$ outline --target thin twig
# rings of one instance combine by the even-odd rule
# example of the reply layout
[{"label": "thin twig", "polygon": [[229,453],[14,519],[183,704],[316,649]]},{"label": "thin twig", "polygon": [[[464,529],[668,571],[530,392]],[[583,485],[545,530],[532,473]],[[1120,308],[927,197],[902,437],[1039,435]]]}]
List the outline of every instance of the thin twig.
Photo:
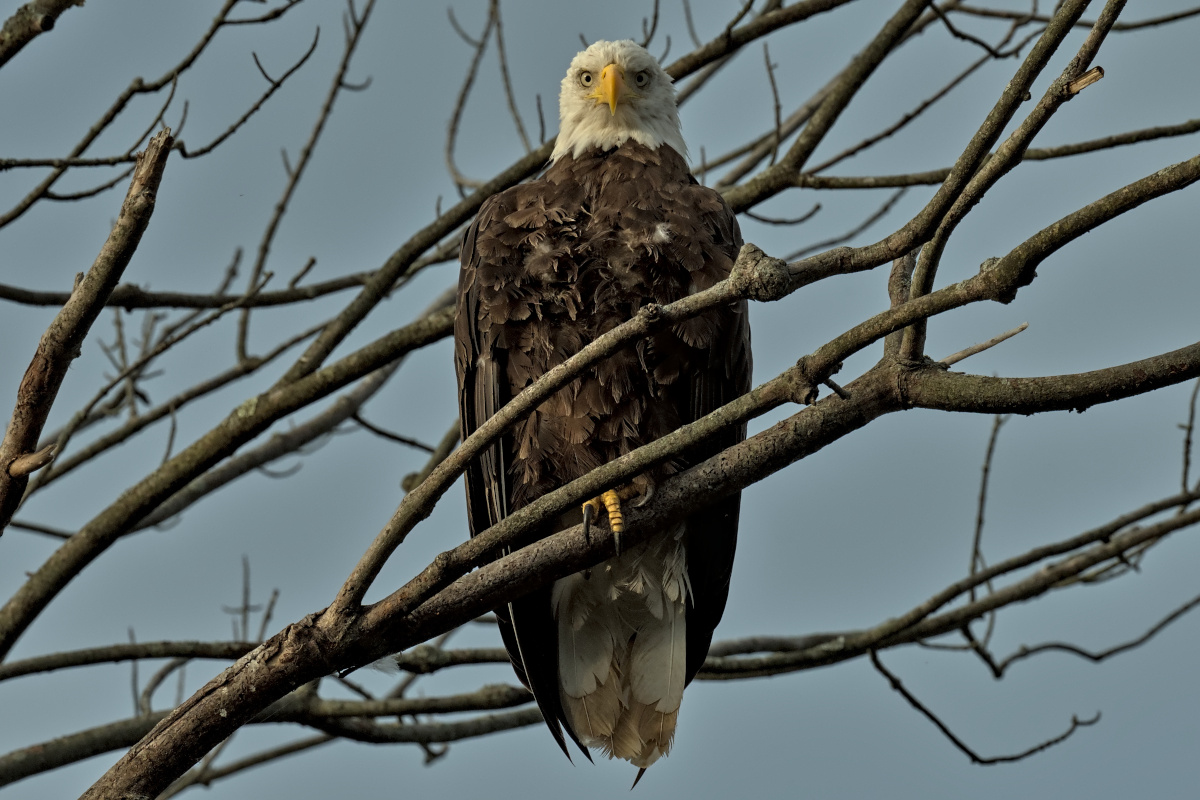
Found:
[{"label": "thin twig", "polygon": [[43,196],[45,200],[63,202],[71,202],[96,196],[118,185],[132,174],[134,167],[129,167],[110,180],[89,189],[66,194],[58,193],[47,190]]},{"label": "thin twig", "polygon": [[[921,116],[931,107],[948,95],[979,69],[994,60],[992,56],[986,54],[970,65],[932,95],[924,100],[894,123],[886,128],[807,170],[806,174],[814,175],[819,174],[840,163],[872,147],[876,144],[896,134],[910,123]],[[1032,38],[1032,34],[1015,47],[1013,52],[1018,52]]]},{"label": "thin twig", "polygon": [[660,0],[654,0],[653,7],[652,16],[650,20],[643,18],[642,22],[643,38],[641,45],[643,48],[647,48],[652,40],[657,30],[659,20]]},{"label": "thin twig", "polygon": [[[979,568],[986,568],[981,549],[981,543],[984,526],[985,514],[991,467],[1000,430],[1007,420],[1008,416],[996,415],[993,419],[993,423],[986,450],[981,473],[981,478],[977,504],[977,511],[972,543],[968,574],[974,576]],[[972,587],[969,594],[970,603],[976,600],[976,588]]]},{"label": "thin twig", "polygon": [[506,54],[503,33],[499,3],[499,0],[492,0],[495,6],[495,31],[500,73],[509,109],[523,147],[526,153],[531,152],[532,148],[526,133],[513,91]]},{"label": "thin twig", "polygon": [[694,47],[698,49],[702,44],[697,34],[692,16],[692,12],[689,0],[682,0],[683,10],[687,29]]},{"label": "thin twig", "polygon": [[[1117,22],[1112,27],[1113,32],[1126,32],[1164,25],[1195,16],[1200,15],[1200,7],[1195,7],[1190,9],[1161,16],[1127,22]],[[976,7],[959,4],[952,11],[978,16],[1008,19],[1027,19],[1031,21],[1043,23],[1051,21],[1051,17],[1044,15],[1030,15],[1024,12],[1019,12]],[[1081,20],[1075,23],[1075,27],[1084,28],[1092,28],[1095,22]]]},{"label": "thin twig", "polygon": [[74,533],[71,532],[39,524],[14,519],[9,523],[9,527],[16,530],[22,530],[47,536],[60,540],[69,540]]},{"label": "thin twig", "polygon": [[[1190,488],[1190,471],[1192,444],[1195,428],[1197,401],[1200,394],[1200,379],[1194,386],[1189,399],[1187,421],[1183,428],[1185,433],[1183,444],[1182,491],[1188,492]],[[1181,507],[1181,511],[1185,509]]]},{"label": "thin twig", "polygon": [[280,590],[274,587],[262,615],[256,641],[260,642],[264,640],[277,602],[280,595]]},{"label": "thin twig", "polygon": [[1143,645],[1167,627],[1195,608],[1200,605],[1199,595],[1171,612],[1139,637],[1101,651],[1095,652],[1070,644],[1059,642],[1045,643],[1030,647],[1024,646],[997,664],[993,670],[995,677],[1000,678],[1012,663],[1040,653],[1052,651],[1066,652],[1096,663],[1101,662],[1115,655],[1129,651]]},{"label": "thin twig", "polygon": [[[240,299],[230,305],[211,313],[165,339],[161,339],[156,346],[106,383],[60,432],[55,442],[63,452],[73,435],[91,415],[92,410],[102,401],[104,397],[130,375],[143,370],[151,361],[174,345],[215,322],[227,313],[241,307]],[[256,357],[236,365],[237,377],[247,374],[262,366],[266,358]],[[30,485],[30,492],[38,489],[60,474],[60,470],[52,470],[42,474]],[[276,355],[316,333],[323,325],[302,333],[286,343],[286,347],[276,348]],[[148,414],[144,414],[139,419],[129,422],[122,431],[139,428],[139,420],[144,421]],[[86,449],[94,454],[100,442],[94,442]],[[162,413],[153,418],[157,419],[169,412],[169,405],[160,408]],[[73,459],[58,466],[65,472],[67,462],[74,466],[77,462]],[[211,380],[200,386],[212,391]],[[176,397],[176,408],[182,405]]]},{"label": "thin twig", "polygon": [[1001,58],[1000,52],[985,41],[955,27],[944,12],[938,6],[935,1],[929,5],[931,11],[939,18],[949,33],[954,37],[959,39],[976,45],[985,50],[989,57],[994,58]]},{"label": "thin twig", "polygon": [[397,434],[374,425],[363,418],[360,412],[356,412],[349,417],[362,427],[382,438],[431,453],[435,452],[435,448],[416,439]]},{"label": "thin twig", "polygon": [[[188,54],[170,70],[156,80],[148,82],[139,77],[134,79],[84,135],[66,157],[68,161],[79,157],[116,120],[136,95],[154,93],[177,80],[180,74],[190,69],[218,32],[227,22],[227,16],[239,0],[226,0],[208,28]],[[57,167],[11,209],[0,216],[0,228],[14,221],[25,213],[42,198],[67,170],[66,165]]]},{"label": "thin twig", "polygon": [[797,217],[785,218],[770,217],[758,214],[750,210],[742,211],[742,215],[763,223],[773,225],[782,225],[787,226],[800,224],[810,219],[821,210],[821,203],[816,203],[809,211]]},{"label": "thin twig", "polygon": [[1093,725],[1100,720],[1100,711],[1093,718],[1081,720],[1076,716],[1072,716],[1071,726],[1064,733],[1044,741],[1017,754],[992,757],[981,756],[968,746],[951,731],[948,726],[906,689],[897,677],[887,670],[879,660],[875,650],[869,650],[869,657],[876,669],[887,679],[892,688],[896,691],[915,709],[933,723],[954,746],[966,755],[974,763],[983,765],[987,764],[1008,763],[1019,761],[1060,743],[1072,735],[1078,728]]},{"label": "thin twig", "polygon": [[308,274],[315,266],[317,262],[316,257],[310,257],[305,264],[287,284],[287,289],[294,289]]},{"label": "thin twig", "polygon": [[[142,429],[164,417],[173,416],[183,407],[195,400],[208,395],[243,377],[250,375],[273,361],[288,350],[317,333],[323,325],[319,324],[286,340],[264,356],[238,364],[184,391],[156,407],[146,410],[135,420],[127,423],[120,428],[90,442],[76,454],[56,460],[51,469],[39,475],[31,482],[27,493],[31,493],[128,439]],[[99,398],[110,389],[111,382],[65,426],[46,437],[61,447],[76,433],[98,414],[90,409],[99,405]],[[186,331],[178,337],[161,342],[154,350],[186,338]],[[152,351],[142,358],[151,358],[156,354]],[[100,418],[109,416],[101,412]]]},{"label": "thin twig", "polygon": [[853,239],[868,229],[889,213],[904,195],[909,187],[902,187],[893,192],[885,202],[872,214],[856,227],[842,235],[815,243],[788,255],[784,260],[791,261],[803,258],[813,253],[820,252],[847,242]]},{"label": "thin twig", "polygon": [[173,404],[168,407],[169,411],[170,425],[164,454],[160,464],[165,464],[170,458],[172,454],[175,438],[177,431],[177,421],[176,410]]},{"label": "thin twig", "polygon": [[[133,705],[133,711],[135,715],[139,714],[139,697],[140,699],[138,668],[138,661],[135,659],[130,661],[131,671],[131,685]],[[136,645],[136,639],[135,632],[133,627],[127,628],[129,641],[130,645]]]},{"label": "thin twig", "polygon": [[497,0],[491,0],[485,26],[477,41],[464,37],[468,42],[475,41],[474,52],[465,77],[459,91],[448,127],[444,153],[447,168],[461,196],[464,195],[464,188],[477,188],[481,183],[468,179],[458,170],[454,155],[461,120],[483,56],[497,17]]},{"label": "thin twig", "polygon": [[274,762],[282,758],[334,741],[337,737],[330,734],[320,734],[261,751],[245,758],[230,763],[223,767],[216,768],[210,767],[202,773],[199,768],[195,768],[184,775],[158,796],[157,800],[166,800],[179,794],[182,790],[194,785],[210,786],[215,781],[264,764]]},{"label": "thin twig", "polygon": [[[342,56],[315,122],[301,151],[297,163],[290,169],[287,183],[262,234],[259,244],[256,258],[247,281],[247,294],[260,291],[265,283],[264,275],[266,262],[275,236],[302,177],[331,114],[335,100],[341,92],[347,89],[346,76],[366,23],[375,5],[375,0],[367,0],[360,16],[348,15],[347,37]],[[239,361],[248,358],[248,333],[251,309],[243,308],[239,316],[236,343],[236,354]],[[292,71],[299,68],[307,58],[308,53],[294,66]]]},{"label": "thin twig", "polygon": [[306,52],[277,79],[270,78],[258,60],[257,54],[252,54],[255,63],[268,82],[268,89],[237,119],[211,141],[194,150],[189,150],[185,142],[181,140],[174,145],[184,159],[190,159],[203,156],[213,151],[227,140],[235,133],[253,116],[262,109],[266,103],[309,59],[317,47],[320,32],[318,27],[314,33],[314,39]]},{"label": "thin twig", "polygon": [[188,663],[189,659],[180,657],[171,660],[154,674],[147,682],[138,698],[136,711],[140,714],[150,714],[153,710],[152,703],[154,694],[161,685],[172,673],[182,668]]},{"label": "thin twig", "polygon": [[331,405],[308,420],[284,432],[275,435],[259,446],[240,453],[195,479],[164,502],[152,513],[138,523],[136,529],[140,530],[164,523],[202,498],[239,477],[295,452],[330,433],[382,387],[400,365],[396,362],[366,376]]},{"label": "thin twig", "polygon": [[972,356],[985,351],[1028,329],[1028,323],[1023,323],[1016,327],[984,342],[976,344],[955,353],[941,360],[942,364],[950,366]]},{"label": "thin twig", "polygon": [[768,43],[764,41],[763,46],[764,59],[767,75],[773,98],[773,109],[774,131],[771,154],[768,166],[773,166],[777,160],[779,148],[782,141],[782,131],[781,104],[774,72],[774,66],[770,59]]}]

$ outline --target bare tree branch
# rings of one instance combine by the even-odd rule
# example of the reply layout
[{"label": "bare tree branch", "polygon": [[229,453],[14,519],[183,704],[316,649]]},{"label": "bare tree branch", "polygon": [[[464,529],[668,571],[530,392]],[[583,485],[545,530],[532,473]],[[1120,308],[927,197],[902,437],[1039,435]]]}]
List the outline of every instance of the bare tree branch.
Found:
[{"label": "bare tree branch", "polygon": [[1069,653],[1093,662],[1098,663],[1116,655],[1138,648],[1150,640],[1167,627],[1193,609],[1200,605],[1200,597],[1196,597],[1174,610],[1140,636],[1134,639],[1100,651],[1092,651],[1067,643],[1053,642],[1030,646],[1022,646],[1016,652],[997,663],[993,662],[992,670],[995,677],[1001,678],[1011,664],[1040,653],[1055,651]]},{"label": "bare tree branch", "polygon": [[869,654],[873,665],[888,681],[891,687],[898,693],[914,708],[933,723],[953,745],[970,758],[973,763],[980,764],[1010,763],[1022,760],[1062,742],[1072,735],[1078,728],[1092,725],[1100,721],[1099,711],[1091,719],[1083,719],[1073,716],[1070,727],[1063,733],[1031,747],[1017,754],[991,757],[980,756],[951,731],[947,725],[905,688],[898,678],[885,668],[879,660],[873,649]]},{"label": "bare tree branch", "polygon": [[0,447],[0,532],[11,519],[21,499],[28,480],[28,473],[14,474],[12,468],[16,460],[34,451],[48,414],[71,362],[79,353],[83,341],[135,251],[150,219],[172,141],[169,129],[156,136],[141,155],[118,219],[92,267],[78,282],[76,289],[43,336],[19,389],[15,409]]},{"label": "bare tree branch", "polygon": [[53,29],[59,16],[70,7],[83,5],[83,0],[32,0],[19,8],[0,28],[0,67],[2,67],[26,45],[40,34]]},{"label": "bare tree branch", "polygon": [[[1137,21],[1115,23],[1112,30],[1118,32],[1126,32],[1164,25],[1177,21],[1200,15],[1200,8],[1193,8],[1182,11]],[[1047,22],[1049,18],[1042,15],[1029,15],[1019,12],[970,6],[959,3],[953,10],[959,13],[983,17],[988,17],[1006,19],[1028,19],[1039,22]],[[1094,22],[1081,21],[1076,23],[1077,27],[1086,28],[1093,28]]]}]

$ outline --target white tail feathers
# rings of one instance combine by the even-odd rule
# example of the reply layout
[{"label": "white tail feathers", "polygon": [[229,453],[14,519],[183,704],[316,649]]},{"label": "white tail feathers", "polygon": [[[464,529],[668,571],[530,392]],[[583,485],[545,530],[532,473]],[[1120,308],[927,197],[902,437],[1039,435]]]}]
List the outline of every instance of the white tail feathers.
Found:
[{"label": "white tail feathers", "polygon": [[584,745],[602,748],[607,756],[625,759],[640,767],[647,767],[671,749],[686,673],[686,602],[688,582],[681,526],[587,572],[556,581],[551,598],[558,626],[560,694],[567,721]]},{"label": "white tail feathers", "polygon": [[631,643],[628,683],[631,691],[631,700],[649,706],[662,713],[676,712],[681,701],[684,684],[686,660],[686,631],[685,610],[681,602],[664,603],[664,617],[644,626]]},{"label": "white tail feathers", "polygon": [[612,752],[608,755],[626,759],[636,766],[646,768],[669,752],[674,736],[678,710],[667,713],[656,712],[651,706],[634,701],[621,718],[612,739]]}]

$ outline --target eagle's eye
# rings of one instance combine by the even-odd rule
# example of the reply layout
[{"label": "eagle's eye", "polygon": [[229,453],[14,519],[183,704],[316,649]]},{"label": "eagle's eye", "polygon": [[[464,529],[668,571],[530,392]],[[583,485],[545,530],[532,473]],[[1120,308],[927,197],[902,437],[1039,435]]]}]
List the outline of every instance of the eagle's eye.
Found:
[{"label": "eagle's eye", "polygon": [[648,71],[640,71],[634,77],[634,83],[639,88],[645,87],[650,81],[650,76]]},{"label": "eagle's eye", "polygon": [[592,73],[588,71],[582,71],[579,76],[579,82],[582,87],[589,88],[594,84],[594,77]]}]

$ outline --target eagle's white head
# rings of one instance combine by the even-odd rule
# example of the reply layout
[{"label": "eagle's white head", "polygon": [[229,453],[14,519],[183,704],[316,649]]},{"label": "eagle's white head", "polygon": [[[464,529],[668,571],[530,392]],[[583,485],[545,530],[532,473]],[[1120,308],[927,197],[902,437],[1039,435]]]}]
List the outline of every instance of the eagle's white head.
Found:
[{"label": "eagle's white head", "polygon": [[618,146],[631,139],[654,149],[666,143],[686,159],[687,151],[682,136],[671,78],[645,49],[630,40],[617,41],[597,41],[575,56],[561,85],[560,102],[560,129],[551,161],[567,154],[575,156],[596,147],[607,149]]}]

